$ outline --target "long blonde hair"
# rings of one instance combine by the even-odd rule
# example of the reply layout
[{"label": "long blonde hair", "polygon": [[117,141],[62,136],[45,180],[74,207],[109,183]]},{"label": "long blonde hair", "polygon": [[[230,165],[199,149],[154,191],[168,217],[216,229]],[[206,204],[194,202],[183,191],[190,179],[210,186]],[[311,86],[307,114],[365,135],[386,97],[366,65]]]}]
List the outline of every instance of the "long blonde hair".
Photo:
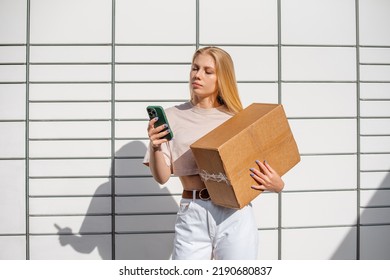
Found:
[{"label": "long blonde hair", "polygon": [[193,63],[196,57],[201,54],[207,54],[213,57],[215,62],[216,72],[218,84],[218,101],[226,106],[229,112],[235,114],[242,110],[243,108],[239,95],[237,85],[235,74],[233,61],[230,55],[225,51],[220,48],[216,47],[204,47],[196,51],[193,56],[192,63]]}]

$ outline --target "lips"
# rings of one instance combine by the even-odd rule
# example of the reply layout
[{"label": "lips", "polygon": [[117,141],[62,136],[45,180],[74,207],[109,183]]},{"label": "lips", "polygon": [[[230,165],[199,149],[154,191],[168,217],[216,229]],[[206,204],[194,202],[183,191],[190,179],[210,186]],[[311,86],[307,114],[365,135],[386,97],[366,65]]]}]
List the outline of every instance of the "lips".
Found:
[{"label": "lips", "polygon": [[193,89],[194,88],[198,88],[202,87],[202,85],[198,83],[194,82],[192,84]]}]

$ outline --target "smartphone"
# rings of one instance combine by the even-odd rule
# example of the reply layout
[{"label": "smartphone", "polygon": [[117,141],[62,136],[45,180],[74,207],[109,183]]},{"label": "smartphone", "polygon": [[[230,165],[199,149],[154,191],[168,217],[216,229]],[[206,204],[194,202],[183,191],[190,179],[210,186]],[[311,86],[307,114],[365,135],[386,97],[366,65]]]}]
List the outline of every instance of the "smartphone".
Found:
[{"label": "smartphone", "polygon": [[[147,107],[147,112],[150,120],[156,117],[158,117],[158,121],[153,125],[156,127],[165,124],[169,125],[167,129],[170,129],[169,123],[163,108],[160,106],[152,106],[152,105]],[[166,140],[170,140],[173,138],[173,134],[171,130],[170,131],[166,136],[162,137],[168,139]]]}]

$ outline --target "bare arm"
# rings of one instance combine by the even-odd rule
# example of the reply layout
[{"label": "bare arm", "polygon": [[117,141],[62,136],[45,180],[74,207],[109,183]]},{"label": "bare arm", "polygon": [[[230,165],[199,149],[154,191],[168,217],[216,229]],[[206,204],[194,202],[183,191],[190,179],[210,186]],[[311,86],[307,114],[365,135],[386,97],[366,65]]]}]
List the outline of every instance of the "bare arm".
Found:
[{"label": "bare arm", "polygon": [[169,141],[161,138],[169,133],[167,130],[163,131],[165,127],[164,125],[154,128],[154,125],[157,120],[156,118],[149,121],[148,128],[148,134],[150,141],[150,152],[149,167],[154,178],[158,183],[163,184],[167,182],[171,175],[171,168],[166,164],[165,160],[164,155],[161,149],[161,144]]}]

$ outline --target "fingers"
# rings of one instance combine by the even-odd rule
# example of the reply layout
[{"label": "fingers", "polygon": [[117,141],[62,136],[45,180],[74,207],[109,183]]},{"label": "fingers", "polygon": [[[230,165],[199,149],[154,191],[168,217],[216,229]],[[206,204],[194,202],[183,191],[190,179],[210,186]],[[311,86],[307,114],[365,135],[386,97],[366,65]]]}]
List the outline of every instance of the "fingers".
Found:
[{"label": "fingers", "polygon": [[252,189],[259,190],[266,190],[274,192],[280,192],[284,187],[284,182],[282,179],[274,169],[272,169],[270,165],[265,161],[264,163],[259,161],[256,161],[260,169],[260,170],[254,168],[250,168],[251,173],[250,174],[250,175],[258,185],[259,186],[252,186]]},{"label": "fingers", "polygon": [[150,128],[154,128],[154,124],[158,121],[158,117],[156,117],[152,119],[149,121],[149,126]]},{"label": "fingers", "polygon": [[153,141],[155,140],[159,140],[161,139],[168,134],[169,134],[169,130],[167,129],[165,128],[167,127],[162,126],[162,128],[160,127],[156,128],[152,134],[151,134],[149,138],[151,138],[149,139]]},{"label": "fingers", "polygon": [[276,171],[270,166],[266,160],[265,159],[264,164],[271,173],[276,173]]},{"label": "fingers", "polygon": [[271,171],[268,167],[270,167],[266,162],[265,160],[264,163],[258,160],[256,160],[257,165],[259,166],[260,170],[262,170],[265,175],[270,175]]},{"label": "fingers", "polygon": [[265,186],[261,185],[252,185],[251,188],[255,190],[262,191],[266,191],[267,189]]},{"label": "fingers", "polygon": [[156,123],[158,119],[157,117],[152,119],[148,122],[148,129],[147,127],[149,137],[153,134],[157,133],[155,132],[159,132],[163,129],[158,130],[160,129],[158,128],[162,126],[156,127],[155,128],[155,123]]},{"label": "fingers", "polygon": [[62,228],[57,224],[55,222],[54,227],[57,229],[59,234],[71,234],[72,232],[72,230],[68,227]]},{"label": "fingers", "polygon": [[259,169],[260,170],[258,170],[254,168],[250,168],[250,171],[256,176],[252,176],[256,181],[260,181],[260,183],[264,184],[267,179],[272,175],[266,165],[258,160],[256,160],[256,164],[258,165]]},{"label": "fingers", "polygon": [[150,139],[150,140],[154,141],[153,140],[159,139],[169,134],[168,126],[165,124],[155,127],[155,123],[156,123],[158,119],[157,117],[152,119],[151,119],[148,124],[148,135]]},{"label": "fingers", "polygon": [[162,138],[170,132],[164,131],[163,132],[155,134],[150,137],[150,141],[153,147],[155,148],[159,148],[161,145],[162,144],[168,142],[168,139],[164,138]]},{"label": "fingers", "polygon": [[264,188],[266,188],[265,186],[269,185],[268,184],[268,177],[259,171],[253,168],[250,169],[251,173],[252,172],[250,175],[255,181],[255,182],[259,184]]},{"label": "fingers", "polygon": [[152,119],[151,119],[148,124],[148,135],[152,145],[154,148],[158,148],[163,143],[168,142],[168,140],[164,137],[169,134],[169,130],[166,124],[165,124],[155,127],[155,123],[156,123],[158,119],[157,117]]},{"label": "fingers", "polygon": [[256,185],[251,186],[252,189],[264,191],[265,190],[267,190],[272,187],[272,184],[273,170],[266,161],[262,162],[258,160],[256,160],[256,164],[257,164],[260,170],[254,169],[256,168],[250,168],[251,173],[251,177],[255,180],[255,182],[259,184],[258,186]]}]

